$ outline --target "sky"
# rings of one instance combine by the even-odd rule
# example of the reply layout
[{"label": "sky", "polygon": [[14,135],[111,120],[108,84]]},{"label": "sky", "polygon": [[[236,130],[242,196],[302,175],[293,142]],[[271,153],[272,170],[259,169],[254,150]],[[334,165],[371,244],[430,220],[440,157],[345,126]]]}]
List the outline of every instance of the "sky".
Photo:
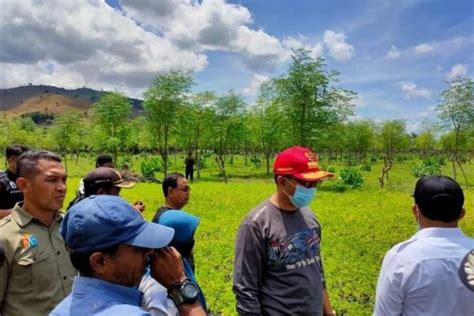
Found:
[{"label": "sky", "polygon": [[268,79],[285,73],[291,60],[292,48],[305,48],[311,52],[311,56],[324,58],[328,69],[340,71],[339,80],[334,86],[351,90],[357,93],[354,119],[369,117],[377,120],[405,118],[409,131],[418,131],[425,120],[436,118],[435,106],[440,103],[440,93],[447,87],[446,81],[458,76],[472,77],[474,70],[474,1],[466,0],[383,0],[156,0],[0,0],[0,88],[8,88],[30,83],[54,85],[67,88],[88,87],[97,89],[122,91],[130,96],[141,98],[144,91],[158,74],[174,69],[193,71],[196,84],[194,91],[213,90],[222,94],[232,89],[242,94],[250,104],[254,101],[261,83]]}]

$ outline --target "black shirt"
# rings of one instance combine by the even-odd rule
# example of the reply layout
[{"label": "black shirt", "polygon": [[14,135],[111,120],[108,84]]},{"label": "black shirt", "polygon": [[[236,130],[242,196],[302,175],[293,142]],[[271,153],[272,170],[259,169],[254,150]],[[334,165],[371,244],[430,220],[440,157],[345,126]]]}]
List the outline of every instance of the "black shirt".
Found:
[{"label": "black shirt", "polygon": [[12,209],[17,202],[23,201],[23,194],[16,185],[15,181],[18,178],[17,175],[9,170],[5,172],[0,172],[0,209]]}]

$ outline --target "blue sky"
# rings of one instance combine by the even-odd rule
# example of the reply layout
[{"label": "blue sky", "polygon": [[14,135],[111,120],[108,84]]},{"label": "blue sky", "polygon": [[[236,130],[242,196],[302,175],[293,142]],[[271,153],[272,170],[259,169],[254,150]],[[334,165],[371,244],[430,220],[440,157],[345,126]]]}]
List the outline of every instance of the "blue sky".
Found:
[{"label": "blue sky", "polygon": [[35,84],[52,84],[69,88],[85,86],[108,90],[119,90],[138,98],[158,73],[177,68],[195,72],[196,90],[214,90],[220,93],[233,89],[245,96],[250,103],[254,100],[258,87],[264,80],[285,72],[289,62],[292,47],[303,47],[312,51],[313,56],[325,58],[328,68],[341,72],[337,86],[355,91],[358,95],[355,118],[368,117],[377,119],[398,118],[406,119],[409,130],[417,130],[423,120],[436,118],[434,107],[439,101],[439,95],[445,87],[444,81],[459,75],[472,77],[474,62],[474,2],[461,0],[415,1],[361,1],[246,0],[236,1],[214,0],[112,0],[105,2],[98,0],[77,0],[21,1],[1,0],[3,9],[0,16],[0,72],[11,74],[0,79],[0,87],[10,87],[31,82]]}]

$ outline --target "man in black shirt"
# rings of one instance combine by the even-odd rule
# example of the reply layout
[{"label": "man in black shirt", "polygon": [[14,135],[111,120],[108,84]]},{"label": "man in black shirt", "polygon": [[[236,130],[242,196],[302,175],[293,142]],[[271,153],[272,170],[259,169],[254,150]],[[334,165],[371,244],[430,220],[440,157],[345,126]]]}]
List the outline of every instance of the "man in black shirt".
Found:
[{"label": "man in black shirt", "polygon": [[193,157],[192,152],[190,152],[189,151],[188,156],[185,160],[185,167],[186,165],[185,171],[186,175],[186,179],[191,179],[189,180],[193,181],[194,169],[195,160]]},{"label": "man in black shirt", "polygon": [[0,219],[10,214],[12,209],[16,203],[23,200],[23,194],[16,185],[16,181],[17,177],[16,172],[17,161],[19,156],[23,153],[29,150],[29,148],[25,146],[16,144],[18,145],[11,145],[6,148],[6,155],[8,167],[5,172],[0,172]]},{"label": "man in black shirt", "polygon": [[163,181],[162,186],[163,193],[165,198],[165,202],[163,206],[158,209],[152,221],[157,223],[160,217],[165,211],[173,209],[178,210],[182,209],[188,202],[191,194],[191,189],[187,180],[183,174],[177,173],[171,173],[166,176]]},{"label": "man in black shirt", "polygon": [[[162,186],[165,202],[157,211],[152,221],[155,223],[161,223],[160,220],[161,216],[166,212],[170,210],[181,210],[188,203],[191,191],[188,181],[183,174],[177,173],[171,173],[166,176],[163,181]],[[177,247],[175,246],[184,258],[186,258],[189,262],[193,271],[195,270],[193,250],[194,240],[192,237],[188,242]]]}]

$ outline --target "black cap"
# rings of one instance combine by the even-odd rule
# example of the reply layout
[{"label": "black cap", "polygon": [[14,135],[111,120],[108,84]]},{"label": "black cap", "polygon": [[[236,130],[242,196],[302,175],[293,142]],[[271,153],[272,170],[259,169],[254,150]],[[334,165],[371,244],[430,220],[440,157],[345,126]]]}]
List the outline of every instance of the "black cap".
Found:
[{"label": "black cap", "polygon": [[444,176],[426,176],[419,179],[415,187],[414,197],[415,201],[423,215],[433,220],[449,221],[448,219],[453,220],[458,218],[464,203],[464,195],[462,190],[458,183],[450,177]]},{"label": "black cap", "polygon": [[135,184],[135,182],[127,181],[124,180],[118,171],[112,168],[104,167],[98,167],[92,171],[87,174],[83,179],[85,187],[96,187],[104,185],[109,185],[122,188],[132,188]]}]

